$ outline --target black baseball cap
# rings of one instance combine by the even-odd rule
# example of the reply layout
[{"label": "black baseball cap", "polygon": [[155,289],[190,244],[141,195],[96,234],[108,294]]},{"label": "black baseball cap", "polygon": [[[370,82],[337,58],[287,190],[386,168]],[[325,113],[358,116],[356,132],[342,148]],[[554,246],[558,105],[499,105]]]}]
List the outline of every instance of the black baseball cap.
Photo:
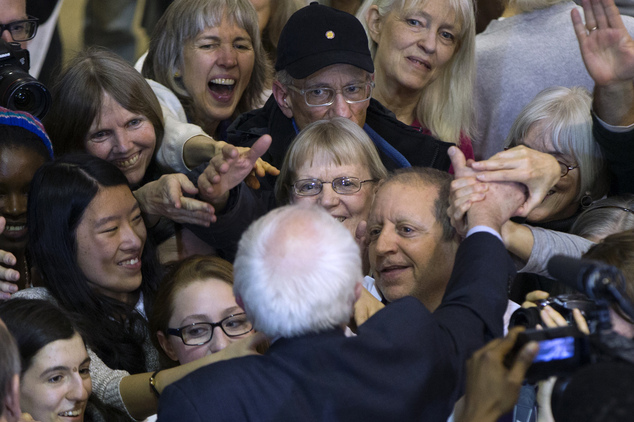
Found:
[{"label": "black baseball cap", "polygon": [[374,67],[365,31],[359,20],[351,14],[314,2],[298,11],[291,16],[281,32],[277,48],[277,59],[275,65],[275,71],[286,70],[294,79],[302,79],[307,77],[321,69],[334,64],[349,64],[373,73]]}]

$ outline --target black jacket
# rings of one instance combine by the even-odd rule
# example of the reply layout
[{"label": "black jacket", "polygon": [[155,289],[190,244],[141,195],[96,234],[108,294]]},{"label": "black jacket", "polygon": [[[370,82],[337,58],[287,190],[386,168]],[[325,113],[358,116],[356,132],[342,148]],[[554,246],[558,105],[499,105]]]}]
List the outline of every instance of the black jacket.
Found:
[{"label": "black jacket", "polygon": [[[366,115],[366,124],[406,158],[412,166],[425,167],[430,167],[445,171],[449,170],[450,162],[447,151],[452,144],[447,143],[425,134],[397,120],[393,113],[375,100],[371,98]],[[280,168],[287,151],[296,134],[292,121],[283,114],[272,94],[262,108],[240,115],[228,129],[228,142],[236,146],[251,147],[258,138],[265,134],[270,134],[273,139],[272,145],[262,159]],[[383,163],[389,171],[402,167],[378,148],[381,159]],[[272,188],[276,179],[272,176],[266,176],[270,178],[267,184]]]}]

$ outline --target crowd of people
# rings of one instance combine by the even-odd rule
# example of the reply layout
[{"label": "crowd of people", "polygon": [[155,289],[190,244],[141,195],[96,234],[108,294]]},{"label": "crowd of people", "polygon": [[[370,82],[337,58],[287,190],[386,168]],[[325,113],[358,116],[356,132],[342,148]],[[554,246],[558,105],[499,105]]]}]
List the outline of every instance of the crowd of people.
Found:
[{"label": "crowd of people", "polygon": [[[162,8],[147,50],[135,65],[114,52],[94,46],[78,52],[52,80],[50,111],[41,119],[3,103],[0,108],[0,421],[212,421],[549,421],[626,421],[634,408],[629,390],[634,360],[616,351],[612,360],[570,373],[564,387],[552,380],[526,383],[525,376],[542,346],[533,341],[520,345],[524,329],[509,324],[516,309],[540,306],[538,330],[574,326],[578,337],[594,339],[612,333],[626,349],[634,334],[634,262],[634,38],[634,18],[621,16],[613,0],[582,0],[582,7],[565,0],[500,0],[502,15],[476,36],[477,3],[472,0],[375,0],[330,2],[231,0],[175,0]],[[590,260],[620,269],[620,305],[594,297],[607,316],[597,325],[592,314],[575,309],[569,319],[543,302],[572,292],[550,275],[547,263],[555,254]],[[26,14],[26,0],[0,0],[0,37],[30,49],[39,20]]]}]

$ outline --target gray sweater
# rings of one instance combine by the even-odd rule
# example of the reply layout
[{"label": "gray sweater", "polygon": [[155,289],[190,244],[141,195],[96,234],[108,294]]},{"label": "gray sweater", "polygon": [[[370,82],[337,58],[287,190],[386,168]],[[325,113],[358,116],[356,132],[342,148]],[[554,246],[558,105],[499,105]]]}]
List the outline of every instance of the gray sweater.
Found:
[{"label": "gray sweater", "polygon": [[[475,95],[477,131],[473,144],[476,160],[485,159],[502,150],[504,142],[513,122],[523,107],[527,104],[542,90],[551,86],[583,86],[592,92],[594,85],[584,66],[570,16],[571,10],[577,6],[571,1],[566,1],[547,8],[490,22],[485,31],[476,37],[477,74]],[[634,34],[634,18],[624,17],[624,22],[630,34]]]}]

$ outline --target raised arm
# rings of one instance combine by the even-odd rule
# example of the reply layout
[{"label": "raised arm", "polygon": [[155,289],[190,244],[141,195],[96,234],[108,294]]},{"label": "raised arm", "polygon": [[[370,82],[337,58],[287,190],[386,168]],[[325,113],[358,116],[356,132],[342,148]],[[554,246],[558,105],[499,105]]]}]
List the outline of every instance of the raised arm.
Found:
[{"label": "raised arm", "polygon": [[573,9],[571,13],[572,20],[584,63],[590,75],[595,80],[595,87],[593,108],[598,117],[610,125],[621,126],[626,126],[634,123],[634,42],[624,25],[618,9],[615,5],[613,0],[583,0],[582,4],[586,21],[585,25],[577,9]]}]

